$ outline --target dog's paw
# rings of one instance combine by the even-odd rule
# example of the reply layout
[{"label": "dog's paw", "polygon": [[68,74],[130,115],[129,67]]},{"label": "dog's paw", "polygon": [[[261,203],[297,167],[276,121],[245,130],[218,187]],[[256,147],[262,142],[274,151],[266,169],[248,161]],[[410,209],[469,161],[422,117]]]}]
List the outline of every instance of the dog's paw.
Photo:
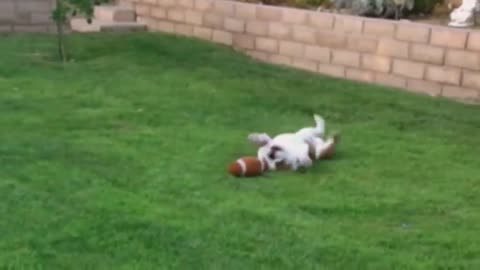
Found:
[{"label": "dog's paw", "polygon": [[296,172],[299,173],[303,174],[307,172],[308,169],[305,167],[301,167],[297,169]]},{"label": "dog's paw", "polygon": [[271,141],[271,137],[268,134],[264,133],[252,133],[248,135],[247,139],[254,144],[259,147],[263,146],[267,144]]}]

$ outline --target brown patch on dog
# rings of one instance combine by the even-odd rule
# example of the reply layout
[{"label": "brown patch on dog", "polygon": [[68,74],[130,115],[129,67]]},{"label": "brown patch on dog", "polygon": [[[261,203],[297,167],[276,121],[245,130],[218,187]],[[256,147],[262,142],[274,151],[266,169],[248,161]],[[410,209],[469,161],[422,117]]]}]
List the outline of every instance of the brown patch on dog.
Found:
[{"label": "brown patch on dog", "polygon": [[272,146],[268,155],[269,158],[271,159],[275,159],[276,157],[276,153],[283,150],[284,149],[279,146]]},{"label": "brown patch on dog", "polygon": [[326,149],[321,153],[320,152],[319,160],[332,159],[336,152],[336,147],[340,141],[340,136],[341,135],[337,134],[333,136],[333,143]]}]

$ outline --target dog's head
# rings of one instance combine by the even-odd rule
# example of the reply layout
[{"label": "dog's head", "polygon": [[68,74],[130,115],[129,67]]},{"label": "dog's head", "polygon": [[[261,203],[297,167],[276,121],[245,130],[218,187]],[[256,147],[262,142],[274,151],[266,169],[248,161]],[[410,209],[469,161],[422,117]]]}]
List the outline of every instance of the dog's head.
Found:
[{"label": "dog's head", "polygon": [[258,158],[264,160],[268,166],[270,170],[276,170],[278,165],[285,161],[286,153],[284,149],[280,146],[275,144],[268,134],[264,134],[266,133],[260,134],[255,133],[248,136],[249,140],[257,146],[259,147],[257,153]]}]

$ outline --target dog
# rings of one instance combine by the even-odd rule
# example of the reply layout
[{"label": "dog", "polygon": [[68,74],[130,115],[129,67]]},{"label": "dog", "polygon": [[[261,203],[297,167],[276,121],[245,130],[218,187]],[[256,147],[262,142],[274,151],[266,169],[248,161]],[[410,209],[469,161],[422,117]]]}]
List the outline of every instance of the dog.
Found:
[{"label": "dog", "polygon": [[313,161],[319,159],[325,151],[331,148],[335,143],[335,138],[324,139],[325,133],[325,121],[321,116],[314,114],[315,127],[304,127],[294,133],[283,133],[272,138],[266,133],[252,133],[248,135],[248,140],[258,146],[257,157],[265,162],[270,170],[274,171],[278,169],[287,168],[294,171],[301,169],[307,169],[313,165]]}]

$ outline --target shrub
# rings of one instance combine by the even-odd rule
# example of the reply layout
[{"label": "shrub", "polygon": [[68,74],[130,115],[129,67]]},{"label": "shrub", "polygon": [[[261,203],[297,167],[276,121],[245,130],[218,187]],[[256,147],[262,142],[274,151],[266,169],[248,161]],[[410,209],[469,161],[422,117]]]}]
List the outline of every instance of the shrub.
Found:
[{"label": "shrub", "polygon": [[94,9],[94,5],[108,2],[111,0],[94,0],[96,1],[88,0],[56,0],[55,7],[52,12],[51,17],[55,23],[57,32],[58,48],[59,56],[64,63],[67,58],[65,49],[64,38],[64,27],[67,23],[70,18],[78,13],[84,14],[89,22],[90,23],[93,15]]},{"label": "shrub", "polygon": [[[301,8],[316,8],[320,6],[328,6],[326,7],[332,6],[332,0],[239,0],[237,1],[252,3],[262,3],[267,5],[286,6]],[[416,14],[422,13],[425,14],[431,14],[436,4],[444,2],[444,0],[415,0],[414,6],[411,11],[406,11],[407,13]],[[372,0],[372,5],[376,5],[384,1],[378,1]]]},{"label": "shrub", "polygon": [[419,13],[428,14],[432,13],[433,9],[437,3],[442,3],[445,1],[441,0],[415,0],[414,8],[413,9],[412,13]]},{"label": "shrub", "polygon": [[296,7],[303,8],[315,8],[321,6],[326,3],[330,1],[328,0],[238,0],[242,2],[255,3],[262,3],[267,5],[286,6]]}]

